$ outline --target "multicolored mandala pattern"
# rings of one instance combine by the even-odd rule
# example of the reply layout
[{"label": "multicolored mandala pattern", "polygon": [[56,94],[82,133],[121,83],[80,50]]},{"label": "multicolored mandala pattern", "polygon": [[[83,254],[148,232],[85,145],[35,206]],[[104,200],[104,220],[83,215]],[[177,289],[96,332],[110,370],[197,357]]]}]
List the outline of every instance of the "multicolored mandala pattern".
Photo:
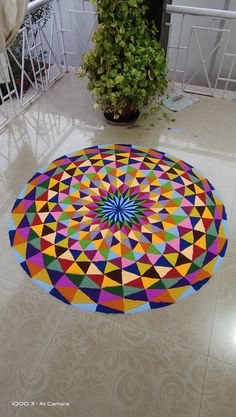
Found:
[{"label": "multicolored mandala pattern", "polygon": [[32,279],[52,295],[67,303],[83,309],[107,313],[132,313],[170,305],[196,292],[207,282],[218,267],[225,253],[227,244],[226,229],[226,215],[224,207],[217,193],[207,179],[187,163],[159,151],[130,145],[101,145],[85,149],[73,154],[59,158],[42,169],[26,184],[13,207],[9,234],[10,240],[20,264]]}]

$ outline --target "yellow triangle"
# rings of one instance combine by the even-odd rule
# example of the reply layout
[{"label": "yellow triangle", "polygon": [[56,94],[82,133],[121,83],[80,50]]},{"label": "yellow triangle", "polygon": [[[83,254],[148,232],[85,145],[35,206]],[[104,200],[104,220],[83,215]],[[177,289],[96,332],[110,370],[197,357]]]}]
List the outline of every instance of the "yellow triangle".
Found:
[{"label": "yellow triangle", "polygon": [[15,227],[17,228],[20,223],[25,216],[25,213],[21,214],[13,214],[13,219]]},{"label": "yellow triangle", "polygon": [[140,272],[140,275],[144,275],[146,271],[150,269],[150,265],[148,264],[146,264],[138,262],[136,263],[138,268]]},{"label": "yellow triangle", "polygon": [[193,232],[191,231],[182,236],[182,240],[183,239],[188,242],[192,244],[194,243],[194,239]]},{"label": "yellow triangle", "polygon": [[55,250],[55,246],[53,245],[49,247],[44,250],[43,249],[43,254],[51,256],[56,258],[57,256]]},{"label": "yellow triangle", "polygon": [[105,270],[105,274],[109,273],[110,272],[117,270],[121,269],[115,265],[111,264],[113,263],[107,262]]},{"label": "yellow triangle", "polygon": [[202,218],[207,219],[212,219],[213,217],[209,209],[207,208],[209,207],[205,207],[205,209],[203,213]]},{"label": "yellow triangle", "polygon": [[190,287],[188,286],[185,286],[176,288],[168,289],[168,292],[175,301],[177,301],[180,296]]},{"label": "yellow triangle", "polygon": [[121,284],[113,280],[106,276],[104,276],[104,279],[101,287],[104,288],[109,287],[113,287],[120,286]]},{"label": "yellow triangle", "polygon": [[22,244],[15,245],[14,248],[23,258],[26,258],[26,250],[27,244],[25,243],[20,243]]},{"label": "yellow triangle", "polygon": [[73,264],[72,264],[66,272],[72,274],[84,275],[84,273],[82,269],[78,266],[79,265],[75,263]]},{"label": "yellow triangle", "polygon": [[57,243],[57,245],[64,248],[68,248],[69,247],[68,238],[66,238],[61,241]]},{"label": "yellow triangle", "polygon": [[124,305],[124,311],[128,311],[140,306],[144,305],[145,303],[145,301],[140,301],[125,299],[123,299]]},{"label": "yellow triangle", "polygon": [[211,274],[212,274],[212,273],[214,269],[215,264],[217,260],[217,258],[215,258],[203,267],[204,271],[206,271]]},{"label": "yellow triangle", "polygon": [[173,265],[175,265],[178,257],[180,255],[177,253],[172,253],[168,254],[165,254],[163,255],[167,260],[169,262]]},{"label": "yellow triangle", "polygon": [[191,264],[192,263],[186,263],[188,264],[184,264],[179,266],[175,266],[175,268],[183,277],[186,276],[188,271]]},{"label": "yellow triangle", "polygon": [[78,289],[75,294],[72,301],[73,304],[88,303],[92,303],[92,300],[84,293],[80,290]]},{"label": "yellow triangle", "polygon": [[76,260],[76,262],[91,262],[91,261],[86,255],[83,251],[78,257]]},{"label": "yellow triangle", "polygon": [[141,279],[143,283],[144,288],[148,288],[154,284],[155,284],[161,280],[157,279],[154,279],[145,277],[141,277]]},{"label": "yellow triangle", "polygon": [[205,250],[206,250],[206,237],[204,234],[200,239],[195,242],[197,246]]},{"label": "yellow triangle", "polygon": [[31,226],[31,229],[37,234],[41,237],[42,235],[42,231],[44,226],[42,223],[41,225]]},{"label": "yellow triangle", "polygon": [[44,201],[35,201],[36,212],[39,212],[42,208],[43,207],[48,203]]},{"label": "yellow triangle", "polygon": [[41,270],[41,271],[34,275],[33,279],[35,280],[39,280],[49,284],[52,285],[52,283],[50,279],[46,270],[44,269]]}]

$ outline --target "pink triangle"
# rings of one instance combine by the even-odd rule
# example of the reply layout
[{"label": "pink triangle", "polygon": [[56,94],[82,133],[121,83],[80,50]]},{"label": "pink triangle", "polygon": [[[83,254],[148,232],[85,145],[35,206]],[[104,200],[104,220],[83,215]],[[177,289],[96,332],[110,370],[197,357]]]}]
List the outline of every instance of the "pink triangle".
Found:
[{"label": "pink triangle", "polygon": [[180,251],[180,242],[179,238],[177,238],[173,240],[169,242],[168,241],[168,245],[172,247],[173,248],[178,252]]},{"label": "pink triangle", "polygon": [[28,238],[30,231],[30,227],[23,227],[25,228],[18,229],[19,234],[24,238],[26,239],[24,240],[28,240]]},{"label": "pink triangle", "polygon": [[118,300],[122,298],[122,297],[103,290],[101,290],[98,303],[106,302],[107,301]]},{"label": "pink triangle", "polygon": [[77,288],[77,286],[69,280],[67,276],[65,275],[63,275],[59,280],[56,285],[58,286],[56,287],[60,286],[73,288]]},{"label": "pink triangle", "polygon": [[149,301],[153,301],[152,300],[166,291],[165,289],[146,289],[146,293],[148,297]]},{"label": "pink triangle", "polygon": [[44,266],[44,262],[42,253],[41,252],[27,259],[27,261],[29,261],[35,264],[41,266],[39,267],[43,267]]}]

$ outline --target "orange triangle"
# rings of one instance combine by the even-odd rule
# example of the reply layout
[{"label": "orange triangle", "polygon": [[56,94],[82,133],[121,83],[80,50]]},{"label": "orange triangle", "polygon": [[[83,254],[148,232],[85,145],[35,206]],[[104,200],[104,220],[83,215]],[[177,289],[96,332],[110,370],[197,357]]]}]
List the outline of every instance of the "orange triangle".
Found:
[{"label": "orange triangle", "polygon": [[64,297],[69,301],[72,302],[72,301],[74,297],[76,292],[77,292],[77,288],[72,288],[59,286],[55,286],[55,287],[63,296]]},{"label": "orange triangle", "polygon": [[104,306],[109,307],[116,310],[124,311],[124,302],[122,297],[121,299],[108,301],[100,303],[100,304]]}]

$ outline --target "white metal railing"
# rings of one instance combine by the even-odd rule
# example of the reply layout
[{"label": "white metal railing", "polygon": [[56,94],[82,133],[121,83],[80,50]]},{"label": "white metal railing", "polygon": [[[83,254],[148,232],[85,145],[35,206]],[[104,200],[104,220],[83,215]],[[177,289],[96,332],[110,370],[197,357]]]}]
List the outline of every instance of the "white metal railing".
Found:
[{"label": "white metal railing", "polygon": [[29,4],[27,14],[23,25],[19,32],[16,40],[1,57],[0,62],[0,128],[2,128],[11,121],[14,116],[18,114],[39,95],[44,92],[58,79],[66,72],[66,61],[61,34],[52,0],[35,0]]},{"label": "white metal railing", "polygon": [[180,84],[183,90],[212,96],[219,95],[223,97],[227,95],[235,100],[236,98],[236,52],[235,33],[236,11],[214,9],[195,7],[176,5],[167,5],[166,13],[171,13],[171,18],[169,40],[168,45],[169,67],[169,76],[174,88]]},{"label": "white metal railing", "polygon": [[217,18],[224,19],[236,19],[236,11],[221,10],[217,9],[213,9],[198,7],[187,6],[177,5],[172,5],[168,4],[166,8],[166,12],[173,13],[196,16],[204,16]]}]

